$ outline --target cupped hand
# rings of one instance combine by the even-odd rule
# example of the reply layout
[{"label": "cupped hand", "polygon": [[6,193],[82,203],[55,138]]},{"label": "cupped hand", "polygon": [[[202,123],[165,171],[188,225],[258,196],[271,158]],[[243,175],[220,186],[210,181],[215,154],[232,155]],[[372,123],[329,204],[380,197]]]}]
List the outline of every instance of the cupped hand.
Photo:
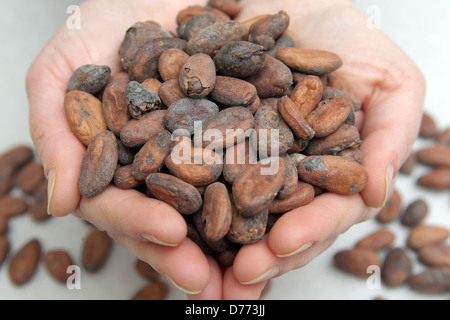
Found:
[{"label": "cupped hand", "polygon": [[247,292],[256,292],[253,286],[260,284],[261,289],[266,280],[283,275],[291,270],[304,266],[329,247],[339,235],[358,223],[374,217],[393,191],[397,171],[407,157],[416,138],[420,124],[425,93],[425,83],[423,75],[410,58],[379,29],[374,28],[366,16],[354,7],[350,0],[261,1],[243,0],[244,8],[239,18],[244,20],[258,14],[273,13],[283,9],[287,11],[291,19],[289,28],[297,35],[300,47],[304,48],[328,50],[337,53],[345,64],[336,73],[346,78],[353,88],[356,95],[362,102],[362,110],[357,113],[357,123],[363,142],[361,149],[364,157],[363,164],[368,173],[368,184],[360,194],[347,196],[330,193],[322,194],[309,204],[284,214],[275,224],[268,235],[260,242],[243,247],[238,254],[233,265],[233,271],[224,277],[223,297],[233,297],[237,284],[251,284]]},{"label": "cupped hand", "polygon": [[203,4],[203,2],[194,0],[189,1],[177,0],[161,5],[155,1],[136,0],[128,1],[90,0],[80,6],[80,29],[70,29],[64,24],[50,40],[33,63],[27,74],[27,90],[30,106],[30,131],[38,155],[44,167],[45,173],[49,181],[49,199],[48,212],[54,216],[60,217],[73,214],[90,222],[98,228],[107,231],[110,236],[141,259],[151,264],[156,270],[165,275],[186,292],[198,292],[210,281],[210,270],[208,261],[199,248],[186,238],[187,230],[185,222],[179,213],[171,207],[159,201],[151,199],[134,190],[121,190],[111,185],[100,194],[90,199],[81,197],[78,188],[78,178],[80,174],[81,164],[86,148],[73,134],[66,119],[63,104],[67,83],[74,70],[83,65],[89,64],[106,65],[110,66],[113,74],[122,70],[118,54],[120,45],[127,29],[137,21],[155,20],[168,30],[176,30],[175,20],[177,12],[192,4]]}]

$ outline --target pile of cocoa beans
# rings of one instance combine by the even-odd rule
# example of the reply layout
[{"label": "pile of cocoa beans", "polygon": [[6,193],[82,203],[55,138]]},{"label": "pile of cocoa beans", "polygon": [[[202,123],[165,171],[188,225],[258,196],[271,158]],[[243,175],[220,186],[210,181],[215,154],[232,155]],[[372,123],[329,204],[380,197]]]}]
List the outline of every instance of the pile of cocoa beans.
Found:
[{"label": "pile of cocoa beans", "polygon": [[205,253],[214,255],[222,265],[230,266],[241,245],[258,242],[282,214],[309,203],[322,193],[356,194],[363,190],[368,178],[359,148],[362,142],[355,124],[355,113],[362,107],[346,80],[334,72],[344,64],[341,58],[333,52],[298,47],[294,34],[288,29],[290,18],[285,11],[259,16],[242,23],[233,20],[228,5],[221,8],[212,1],[206,6],[188,7],[177,14],[177,35],[172,34],[153,21],[136,22],[126,33],[118,54],[124,71],[112,75],[110,66],[94,65],[80,66],[69,80],[64,105],[68,121],[74,133],[87,148],[82,165],[78,188],[83,197],[94,197],[112,183],[120,189],[136,189],[173,207],[184,217],[188,226],[188,236],[200,246]]}]

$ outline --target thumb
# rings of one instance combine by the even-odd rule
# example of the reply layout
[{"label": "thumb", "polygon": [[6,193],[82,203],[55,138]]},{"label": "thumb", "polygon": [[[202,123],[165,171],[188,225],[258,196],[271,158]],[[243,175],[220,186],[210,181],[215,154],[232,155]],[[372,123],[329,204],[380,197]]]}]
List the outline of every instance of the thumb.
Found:
[{"label": "thumb", "polygon": [[[63,84],[65,80],[59,79],[47,70],[42,70],[38,61],[28,69],[26,84],[30,110],[30,133],[38,156],[44,168],[45,174],[48,180],[48,214],[60,217],[68,215],[78,207],[81,197],[78,187],[78,180],[81,170],[81,164],[86,148],[75,136],[72,132],[65,116],[64,107],[65,86]],[[70,74],[71,70],[65,73]]]},{"label": "thumb", "polygon": [[406,68],[407,72],[401,82],[390,81],[387,79],[378,85],[378,89],[363,108],[364,116],[364,122],[361,132],[363,143],[361,147],[364,156],[363,165],[367,169],[369,177],[367,187],[360,193],[368,207],[378,208],[383,207],[391,191],[396,173],[410,153],[413,144],[417,136],[420,124],[425,94],[425,81],[419,69],[412,63]]}]

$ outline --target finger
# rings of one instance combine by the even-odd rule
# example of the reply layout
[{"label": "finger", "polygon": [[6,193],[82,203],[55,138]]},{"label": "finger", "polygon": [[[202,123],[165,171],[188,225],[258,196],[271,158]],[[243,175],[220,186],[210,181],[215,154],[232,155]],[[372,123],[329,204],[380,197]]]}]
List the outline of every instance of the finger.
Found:
[{"label": "finger", "polygon": [[265,286],[266,281],[262,281],[258,283],[252,284],[243,284],[235,277],[234,272],[234,267],[230,267],[225,270],[223,282],[223,298],[226,300],[256,300],[260,298],[261,293]]},{"label": "finger", "polygon": [[187,238],[178,247],[168,247],[162,246],[149,242],[140,241],[130,237],[118,234],[109,234],[113,239],[131,252],[138,258],[152,266],[156,271],[165,276],[178,288],[188,294],[198,294],[207,286],[210,281],[211,273],[210,266],[208,261],[203,253],[197,245]]},{"label": "finger", "polygon": [[158,244],[169,246],[175,246],[181,243],[185,239],[187,232],[186,224],[182,216],[174,209],[168,205],[158,200],[149,198],[142,193],[135,190],[121,190],[114,186],[109,186],[99,194],[91,198],[82,198],[79,209],[74,212],[75,215],[92,223],[98,228],[114,234],[121,234],[142,241],[151,241]]},{"label": "finger", "polygon": [[361,196],[357,195],[344,196],[333,193],[326,193],[317,197],[309,204],[287,213],[280,217],[272,228],[268,236],[268,244],[271,250],[279,257],[287,257],[306,250],[311,247],[337,236],[350,228],[354,224],[365,220],[371,217],[375,214],[376,209],[369,209],[365,204]]},{"label": "finger", "polygon": [[251,284],[264,283],[269,280],[280,276],[288,272],[302,267],[306,265],[328,248],[335,241],[336,237],[332,237],[302,251],[285,258],[281,258],[275,255],[268,245],[267,238],[254,244],[243,247],[236,258],[233,269],[236,279],[242,284]]},{"label": "finger", "polygon": [[208,260],[211,272],[210,280],[205,288],[199,293],[194,295],[190,294],[187,295],[190,300],[222,300],[222,283],[223,281],[222,276],[222,271],[216,260],[212,256],[207,256],[207,260]]},{"label": "finger", "polygon": [[[44,71],[37,67],[32,67],[27,74],[27,90],[30,106],[30,132],[38,156],[44,168],[45,174],[49,181],[48,204],[48,213],[57,216],[64,216],[69,214],[77,207],[81,197],[78,188],[78,179],[81,169],[81,164],[86,148],[73,134],[67,122],[63,107],[65,90],[60,79],[51,72]],[[38,58],[35,65],[38,66],[40,59]],[[70,75],[71,70],[65,70]]]},{"label": "finger", "polygon": [[410,154],[412,146],[417,136],[420,125],[422,110],[424,105],[425,87],[423,77],[412,63],[407,68],[409,75],[403,75],[404,79],[390,80],[386,79],[384,84],[379,84],[379,93],[375,93],[363,107],[364,121],[361,132],[361,136],[364,142],[361,147],[364,156],[363,165],[368,173],[368,184],[361,194],[366,203],[370,207],[379,208],[384,205],[388,196],[392,182],[398,170]]}]

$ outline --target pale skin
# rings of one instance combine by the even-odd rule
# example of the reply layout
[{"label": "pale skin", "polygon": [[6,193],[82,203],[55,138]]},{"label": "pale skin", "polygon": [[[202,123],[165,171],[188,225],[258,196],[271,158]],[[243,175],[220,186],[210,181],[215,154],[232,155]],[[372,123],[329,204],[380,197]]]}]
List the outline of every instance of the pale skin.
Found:
[{"label": "pale skin", "polygon": [[30,105],[30,125],[32,138],[49,182],[49,213],[59,218],[71,214],[89,221],[108,234],[137,257],[151,264],[157,271],[166,276],[192,299],[258,299],[267,280],[284,274],[307,264],[330,246],[338,236],[353,225],[371,218],[377,213],[393,190],[396,173],[409,154],[420,124],[425,92],[425,83],[423,75],[411,59],[382,32],[367,27],[367,17],[356,9],[349,0],[244,0],[240,2],[243,8],[237,20],[243,21],[259,14],[276,13],[283,8],[291,18],[290,28],[297,36],[301,47],[329,50],[339,54],[345,65],[338,71],[350,81],[362,103],[362,111],[358,112],[357,121],[364,142],[361,148],[369,178],[367,186],[360,195],[344,196],[329,193],[322,195],[308,205],[289,212],[279,219],[268,236],[256,244],[244,246],[237,256],[233,267],[222,269],[213,258],[205,256],[193,242],[185,237],[187,230],[183,219],[172,207],[132,190],[124,191],[112,186],[91,199],[81,198],[78,189],[78,179],[85,147],[72,133],[65,118],[63,103],[67,81],[75,69],[84,64],[109,65],[115,74],[121,69],[117,53],[126,30],[137,21],[155,20],[167,29],[174,31],[176,13],[191,4],[205,5],[206,1],[192,0],[174,0],[161,5],[158,1],[138,0],[129,1],[109,0],[89,0],[81,5],[82,20],[80,30],[68,30],[64,24],[45,47],[30,68],[27,75],[27,89]]}]

